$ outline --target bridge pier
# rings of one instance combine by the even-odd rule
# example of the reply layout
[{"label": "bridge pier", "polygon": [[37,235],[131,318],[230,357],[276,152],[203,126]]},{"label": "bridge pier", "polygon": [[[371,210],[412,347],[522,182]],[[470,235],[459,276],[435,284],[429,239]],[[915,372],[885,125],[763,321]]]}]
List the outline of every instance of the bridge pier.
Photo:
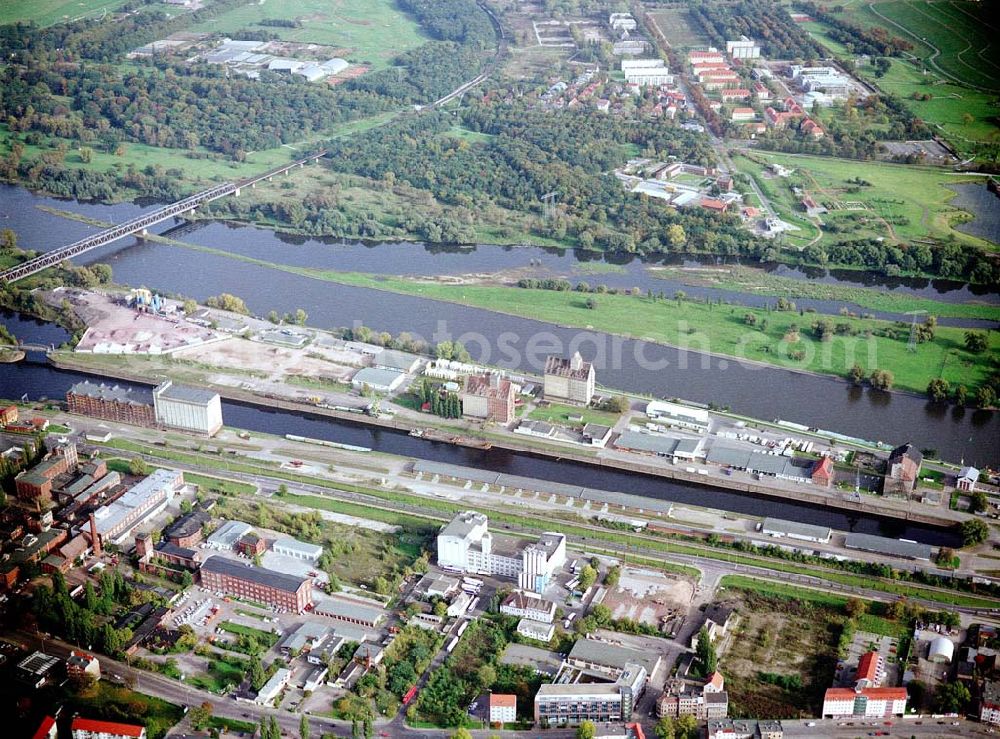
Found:
[{"label": "bridge pier", "polygon": [[234,191],[234,195],[235,197],[239,197],[241,193],[241,188],[236,188]]}]

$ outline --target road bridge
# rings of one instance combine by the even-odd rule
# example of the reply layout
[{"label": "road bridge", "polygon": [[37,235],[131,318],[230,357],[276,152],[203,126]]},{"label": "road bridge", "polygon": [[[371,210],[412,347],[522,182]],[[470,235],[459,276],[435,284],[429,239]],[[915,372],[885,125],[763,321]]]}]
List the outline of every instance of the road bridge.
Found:
[{"label": "road bridge", "polygon": [[55,350],[55,345],[50,345],[36,344],[32,343],[12,344],[0,343],[0,350],[8,349],[28,352],[28,351],[45,353],[47,354]]},{"label": "road bridge", "polygon": [[10,284],[61,262],[117,240],[137,233],[145,234],[148,228],[171,218],[181,216],[204,204],[229,195],[239,196],[242,189],[284,173],[325,156],[326,149],[307,157],[285,164],[253,177],[218,185],[148,213],[143,214],[121,224],[113,226],[73,243],[48,252],[0,273],[0,284]]}]

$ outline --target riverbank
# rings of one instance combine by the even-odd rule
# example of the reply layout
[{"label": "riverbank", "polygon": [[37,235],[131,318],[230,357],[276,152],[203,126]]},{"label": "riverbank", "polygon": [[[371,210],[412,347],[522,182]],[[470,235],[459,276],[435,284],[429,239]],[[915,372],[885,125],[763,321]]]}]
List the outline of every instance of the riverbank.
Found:
[{"label": "riverbank", "polygon": [[[888,370],[895,377],[890,389],[924,395],[930,380],[941,377],[955,387],[965,384],[971,398],[977,388],[987,380],[992,370],[990,358],[1000,347],[1000,336],[988,332],[989,348],[978,355],[964,349],[964,329],[939,326],[933,341],[920,344],[913,353],[906,346],[910,327],[890,321],[850,316],[835,317],[790,310],[780,311],[654,295],[586,294],[575,291],[535,290],[490,284],[472,285],[410,277],[394,277],[293,266],[156,236],[149,239],[312,279],[433,299],[590,331],[600,331],[639,340],[659,343],[695,355],[711,355],[793,371],[844,378],[856,362],[866,378],[873,370]],[[829,340],[819,340],[810,329],[812,322],[826,318],[836,322],[836,334]]]},{"label": "riverbank", "polygon": [[[528,441],[522,442],[507,435],[489,434],[488,438],[494,449],[600,468],[606,468],[697,485],[707,490],[719,488],[752,496],[794,501],[851,514],[872,515],[945,528],[953,526],[961,519],[949,511],[922,510],[910,503],[888,500],[854,500],[834,492],[827,494],[797,489],[791,490],[713,476],[710,485],[706,485],[706,478],[681,466],[644,463],[638,460],[604,459],[578,452],[568,447],[544,446]],[[376,418],[270,394],[263,396],[253,392],[228,386],[212,385],[213,389],[225,399],[261,407],[315,415],[352,423],[373,426],[403,433],[426,427],[435,421],[435,417],[423,415],[416,420],[401,416]],[[81,357],[59,353],[51,356],[50,361],[54,366],[101,377],[148,385],[155,381],[147,374],[124,368],[95,367]],[[480,435],[463,428],[466,434]]]},{"label": "riverbank", "polygon": [[884,312],[901,314],[919,310],[938,317],[970,318],[1000,322],[1000,306],[987,300],[977,303],[953,303],[896,294],[875,288],[841,286],[814,280],[805,280],[771,274],[763,269],[734,265],[718,267],[651,266],[648,271],[653,275],[664,279],[680,281],[693,287],[710,287],[793,300],[804,298],[808,299],[836,301]]},{"label": "riverbank", "polygon": [[[846,316],[829,318],[835,335],[825,341],[815,337],[811,324],[827,316],[790,310],[778,311],[644,295],[586,294],[574,291],[541,290],[499,286],[441,284],[431,281],[276,266],[295,273],[337,283],[401,293],[480,308],[499,313],[542,320],[561,326],[608,333],[662,344],[695,354],[709,354],[791,370],[844,378],[856,362],[866,377],[874,370],[888,370],[895,377],[891,389],[923,395],[930,380],[941,377],[954,386],[965,385],[972,395],[975,388],[986,382],[992,371],[991,357],[1000,351],[1000,335],[988,332],[988,349],[976,355],[964,347],[964,330],[939,326],[932,341],[919,344],[914,352],[908,350],[909,327],[887,321]],[[878,335],[892,330],[895,336]]]}]

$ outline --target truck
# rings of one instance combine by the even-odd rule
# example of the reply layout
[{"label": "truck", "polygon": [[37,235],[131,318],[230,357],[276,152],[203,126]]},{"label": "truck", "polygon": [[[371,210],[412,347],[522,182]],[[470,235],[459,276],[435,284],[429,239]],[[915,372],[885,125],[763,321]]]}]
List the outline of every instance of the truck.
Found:
[{"label": "truck", "polygon": [[403,705],[408,705],[412,702],[415,697],[417,693],[417,687],[418,686],[414,685],[406,692],[402,699]]}]

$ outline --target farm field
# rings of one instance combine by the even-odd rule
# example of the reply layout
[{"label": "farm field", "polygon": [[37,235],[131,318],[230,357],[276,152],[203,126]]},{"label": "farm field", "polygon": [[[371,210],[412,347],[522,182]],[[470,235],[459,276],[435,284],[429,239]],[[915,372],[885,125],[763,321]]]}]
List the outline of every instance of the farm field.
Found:
[{"label": "farm field", "polygon": [[997,24],[989,21],[980,3],[957,0],[931,0],[927,2],[912,2],[901,0],[888,0],[869,4],[855,4],[845,10],[844,15],[864,25],[879,25],[891,33],[905,37],[915,45],[914,54],[932,71],[938,72],[944,78],[989,92],[1000,92],[1000,46],[996,42]]},{"label": "farm field", "polygon": [[[953,219],[967,219],[970,215],[948,204],[955,195],[945,184],[974,182],[974,178],[927,167],[868,162],[861,166],[856,161],[832,158],[756,151],[751,157],[737,156],[734,161],[740,170],[756,174],[759,182],[767,184],[766,191],[776,197],[779,209],[803,217],[798,200],[791,192],[791,186],[800,186],[820,204],[824,204],[833,211],[833,206],[841,205],[841,211],[823,215],[824,221],[852,218],[860,225],[858,233],[902,241],[928,237],[942,239],[954,237],[957,241],[995,249],[995,245],[951,228]],[[762,172],[769,163],[777,163],[796,171],[788,178],[763,178]],[[859,177],[871,185],[858,185],[849,181]]]},{"label": "farm field", "polygon": [[[238,7],[218,17],[192,26],[189,30],[194,32],[231,33],[241,30],[268,31],[287,41],[328,45],[338,47],[340,55],[355,63],[363,63],[376,68],[387,66],[394,57],[423,43],[427,38],[412,19],[399,9],[393,0],[268,0],[268,2]],[[264,19],[296,20],[301,22],[301,28],[258,25]]]},{"label": "farm field", "polygon": [[701,32],[689,22],[689,10],[682,8],[671,8],[652,11],[650,15],[669,44],[673,47],[692,47],[706,44],[707,40]]},{"label": "farm field", "polygon": [[111,11],[122,5],[127,0],[6,0],[0,4],[0,25],[13,23],[21,21],[25,22],[32,21],[42,27],[50,26],[65,21],[75,20],[89,16],[99,17],[105,12]]}]

